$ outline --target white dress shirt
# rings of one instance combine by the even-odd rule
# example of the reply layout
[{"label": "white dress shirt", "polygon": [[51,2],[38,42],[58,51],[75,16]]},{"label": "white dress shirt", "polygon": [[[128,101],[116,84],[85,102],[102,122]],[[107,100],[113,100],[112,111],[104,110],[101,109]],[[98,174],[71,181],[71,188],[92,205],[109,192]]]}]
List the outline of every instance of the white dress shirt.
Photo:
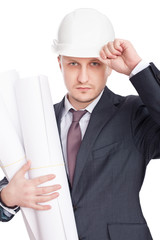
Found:
[{"label": "white dress shirt", "polygon": [[[63,154],[66,167],[67,173],[68,173],[67,155],[67,148],[66,150],[67,142],[67,136],[69,128],[72,122],[72,113],[69,111],[71,108],[75,110],[75,109],[68,100],[67,96],[66,94],[64,104],[64,108],[62,114],[60,126],[61,130],[61,139],[63,151]],[[103,90],[95,100],[91,103],[84,109],[81,110],[87,110],[87,112],[79,121],[82,138],[83,140],[84,135],[88,125],[90,118],[90,116],[94,108],[98,102],[102,95],[104,90]]]}]

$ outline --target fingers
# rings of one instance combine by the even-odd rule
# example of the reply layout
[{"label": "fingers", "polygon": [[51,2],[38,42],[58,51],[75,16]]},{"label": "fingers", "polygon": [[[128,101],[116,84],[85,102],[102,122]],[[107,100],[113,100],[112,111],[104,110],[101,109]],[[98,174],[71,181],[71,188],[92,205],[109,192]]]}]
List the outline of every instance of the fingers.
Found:
[{"label": "fingers", "polygon": [[54,174],[50,174],[48,175],[42,176],[35,178],[29,181],[33,181],[31,182],[36,186],[46,182],[49,181],[53,180],[56,176]]},{"label": "fingers", "polygon": [[100,52],[100,57],[105,60],[106,59],[107,59],[104,49],[102,48]]},{"label": "fingers", "polygon": [[59,193],[55,192],[57,193],[54,193],[49,195],[36,197],[35,203],[31,205],[30,204],[30,208],[32,208],[36,210],[47,210],[51,209],[51,206],[49,205],[42,205],[38,203],[44,203],[52,200],[57,198],[59,195]]},{"label": "fingers", "polygon": [[61,190],[61,186],[57,184],[57,185],[50,186],[46,187],[37,187],[36,190],[36,195],[50,194],[49,193],[59,190],[60,188]]},{"label": "fingers", "polygon": [[39,196],[36,197],[36,203],[42,203],[50,201],[53,199],[57,198],[59,195],[59,194],[60,193],[56,192],[49,195],[45,195]]},{"label": "fingers", "polygon": [[112,42],[110,42],[103,46],[103,47],[100,52],[100,55],[102,59],[115,59],[122,54],[123,48],[121,47],[122,41],[123,40],[116,39]]},{"label": "fingers", "polygon": [[114,48],[119,51],[122,52],[123,50],[122,46],[121,45],[123,42],[123,40],[119,39],[115,39],[113,43],[114,44]]},{"label": "fingers", "polygon": [[[36,210],[48,210],[52,207],[49,205],[40,205],[40,203],[44,203],[52,200],[58,197],[59,195],[59,193],[54,191],[60,190],[61,186],[57,184],[57,185],[46,187],[36,187],[34,191],[33,190],[31,195],[31,193],[26,194],[26,193],[21,195],[21,200],[18,205],[22,207],[32,208]],[[49,194],[50,193],[52,194]]]},{"label": "fingers", "polygon": [[51,209],[51,206],[49,205],[44,205],[36,204],[31,207],[32,208],[35,210],[39,210],[42,211],[43,210],[47,210]]},{"label": "fingers", "polygon": [[[39,185],[48,181],[49,181],[53,180],[56,176],[53,174],[49,174],[47,175],[38,177],[30,180],[34,185]],[[27,173],[26,172],[30,170],[31,162],[32,161],[27,161],[27,163],[23,165],[19,171],[18,171],[16,175],[17,175],[17,177],[23,176]]]}]

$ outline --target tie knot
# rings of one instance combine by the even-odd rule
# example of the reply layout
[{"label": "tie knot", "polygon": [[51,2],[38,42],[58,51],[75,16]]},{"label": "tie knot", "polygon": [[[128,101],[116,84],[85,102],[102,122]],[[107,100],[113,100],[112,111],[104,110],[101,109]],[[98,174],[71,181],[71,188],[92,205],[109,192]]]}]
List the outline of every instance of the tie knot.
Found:
[{"label": "tie knot", "polygon": [[71,121],[75,122],[79,122],[80,120],[87,111],[88,110],[81,110],[75,111],[74,109],[70,109],[70,113],[71,111],[73,115],[73,120]]}]

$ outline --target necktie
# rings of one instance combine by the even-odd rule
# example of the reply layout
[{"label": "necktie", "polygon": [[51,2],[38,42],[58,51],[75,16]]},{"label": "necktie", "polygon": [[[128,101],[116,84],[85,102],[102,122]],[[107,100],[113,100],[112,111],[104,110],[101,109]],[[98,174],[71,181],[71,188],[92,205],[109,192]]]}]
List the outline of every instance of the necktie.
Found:
[{"label": "necktie", "polygon": [[74,173],[76,163],[76,159],[77,155],[81,142],[81,132],[79,124],[79,122],[82,117],[87,111],[76,111],[72,109],[71,108],[70,113],[71,111],[73,116],[71,125],[68,131],[67,140],[67,157],[68,163],[69,177],[71,185],[72,185]]}]

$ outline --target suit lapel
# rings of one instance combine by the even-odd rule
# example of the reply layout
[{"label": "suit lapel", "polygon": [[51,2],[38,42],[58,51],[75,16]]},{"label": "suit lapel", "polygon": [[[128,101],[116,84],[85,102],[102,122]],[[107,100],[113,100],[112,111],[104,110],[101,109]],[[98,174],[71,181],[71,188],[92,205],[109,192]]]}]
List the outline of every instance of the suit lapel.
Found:
[{"label": "suit lapel", "polygon": [[[106,87],[101,98],[94,109],[91,115],[91,116],[87,129],[82,142],[77,156],[76,167],[75,171],[73,184],[72,189],[72,195],[76,189],[78,182],[80,179],[82,172],[87,160],[88,156],[92,150],[93,146],[94,143],[103,127],[112,117],[115,112],[116,112],[117,108],[116,106],[118,105],[120,101],[117,95],[116,95],[112,92]],[[58,128],[60,134],[60,127],[61,117],[64,106],[64,97],[63,100],[59,103],[55,105],[54,104],[55,113],[57,121]]]},{"label": "suit lapel", "polygon": [[115,105],[116,105],[116,95],[113,93],[106,87],[101,98],[97,104],[91,115],[91,116],[87,129],[80,147],[80,149],[77,156],[76,167],[75,171],[73,184],[72,188],[72,192],[73,196],[76,189],[78,182],[79,181],[84,167],[86,163],[88,157],[91,151],[92,151],[93,145],[104,125],[110,120],[117,109]]},{"label": "suit lapel", "polygon": [[[64,99],[66,98],[63,98],[63,100],[61,102],[54,105],[55,114],[57,122],[58,129],[59,133],[59,136],[61,136],[61,131],[60,126],[62,113],[64,106]],[[71,192],[71,187],[70,182],[68,177],[68,173],[67,176],[67,177],[70,190]],[[60,137],[60,141],[62,149],[63,149],[61,139]]]},{"label": "suit lapel", "polygon": [[66,98],[63,98],[61,102],[54,105],[55,114],[57,122],[58,129],[59,131],[59,136],[61,131],[60,129],[60,125],[62,113],[64,106],[64,99]]}]

